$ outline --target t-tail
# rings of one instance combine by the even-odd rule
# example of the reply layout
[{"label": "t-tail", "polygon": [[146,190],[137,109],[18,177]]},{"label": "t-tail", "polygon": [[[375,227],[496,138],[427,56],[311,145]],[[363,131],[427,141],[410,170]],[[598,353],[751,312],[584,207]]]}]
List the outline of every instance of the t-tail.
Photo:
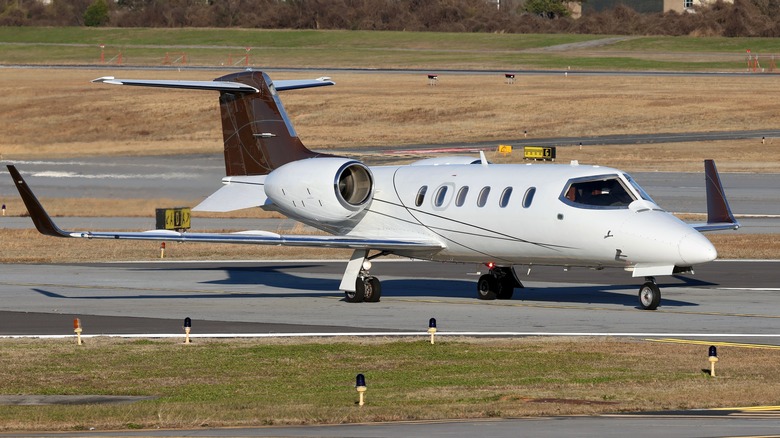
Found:
[{"label": "t-tail", "polygon": [[299,138],[278,96],[277,91],[333,85],[329,78],[321,78],[310,80],[284,80],[273,82],[268,75],[262,72],[247,71],[223,76],[212,81],[187,81],[119,79],[112,77],[102,77],[92,81],[110,84],[220,91],[219,99],[223,133],[226,176],[266,175],[275,169],[290,162],[308,158],[331,156],[317,153],[306,148]]}]

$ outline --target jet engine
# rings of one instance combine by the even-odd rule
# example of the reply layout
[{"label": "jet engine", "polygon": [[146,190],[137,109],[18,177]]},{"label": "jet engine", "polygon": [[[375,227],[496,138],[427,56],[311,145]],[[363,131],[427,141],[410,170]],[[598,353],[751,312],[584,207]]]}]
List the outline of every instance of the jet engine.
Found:
[{"label": "jet engine", "polygon": [[336,223],[347,220],[357,215],[367,207],[373,197],[374,185],[374,178],[368,167],[358,161],[337,157],[307,159],[291,162],[272,171],[265,179],[265,192],[267,197],[285,214],[319,222]]}]

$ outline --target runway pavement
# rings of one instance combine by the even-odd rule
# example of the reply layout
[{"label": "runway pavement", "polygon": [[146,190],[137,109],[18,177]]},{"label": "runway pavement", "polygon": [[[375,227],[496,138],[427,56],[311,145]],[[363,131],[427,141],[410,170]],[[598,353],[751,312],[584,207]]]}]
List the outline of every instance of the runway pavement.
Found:
[{"label": "runway pavement", "polygon": [[780,428],[778,420],[774,418],[749,418],[715,417],[704,415],[687,416],[645,416],[641,417],[619,416],[581,417],[560,417],[458,421],[394,422],[370,424],[348,424],[336,425],[213,429],[208,428],[181,430],[106,431],[38,434],[15,433],[9,436],[0,432],[0,436],[29,437],[183,437],[331,437],[358,438],[391,437],[395,438],[416,437],[531,437],[540,438],[581,437],[619,438],[630,437],[660,437],[671,438],[744,436],[749,437],[776,437]]},{"label": "runway pavement", "polygon": [[636,297],[640,281],[620,270],[599,271],[535,267],[511,300],[481,301],[476,298],[476,266],[415,261],[377,261],[371,271],[382,280],[383,292],[381,303],[347,303],[337,288],[346,262],[321,261],[175,262],[113,263],[78,265],[3,265],[0,285],[0,335],[72,334],[71,317],[81,317],[87,334],[144,333],[180,333],[184,317],[193,318],[193,334],[218,333],[322,333],[345,332],[357,334],[381,331],[426,333],[428,318],[436,317],[441,333],[553,335],[600,335],[697,339],[780,345],[780,288],[775,279],[780,262],[754,261],[736,262],[720,261],[701,266],[695,275],[659,279],[664,299],[658,311],[640,311]]}]

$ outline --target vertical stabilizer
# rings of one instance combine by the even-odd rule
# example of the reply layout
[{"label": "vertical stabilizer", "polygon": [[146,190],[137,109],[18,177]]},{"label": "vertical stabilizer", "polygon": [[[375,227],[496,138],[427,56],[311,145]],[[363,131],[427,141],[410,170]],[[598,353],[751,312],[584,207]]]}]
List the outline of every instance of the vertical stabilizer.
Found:
[{"label": "vertical stabilizer", "polygon": [[709,159],[705,161],[705,172],[706,184],[708,223],[737,223],[732,213],[726,198],[722,185],[714,160]]},{"label": "vertical stabilizer", "polygon": [[241,72],[215,79],[215,81],[243,83],[259,91],[248,93],[244,91],[221,90],[219,98],[223,131],[226,176],[249,175],[264,175],[289,162],[326,155],[318,154],[307,149],[299,139],[278,96],[277,91],[269,77],[264,72]]},{"label": "vertical stabilizer", "polygon": [[701,232],[733,229],[737,229],[741,226],[732,213],[725,194],[717,169],[713,160],[705,160],[705,170],[707,205],[707,223],[701,224],[691,224],[695,229]]}]

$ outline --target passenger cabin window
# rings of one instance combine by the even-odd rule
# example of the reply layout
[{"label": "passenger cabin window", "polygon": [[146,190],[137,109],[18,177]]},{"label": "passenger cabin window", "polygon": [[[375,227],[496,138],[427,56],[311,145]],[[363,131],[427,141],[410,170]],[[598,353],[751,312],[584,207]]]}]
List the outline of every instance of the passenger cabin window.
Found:
[{"label": "passenger cabin window", "polygon": [[437,191],[434,200],[434,206],[436,207],[440,207],[443,205],[447,192],[448,187],[446,186],[441,186]]},{"label": "passenger cabin window", "polygon": [[504,208],[508,205],[513,189],[512,187],[508,187],[503,190],[499,202],[499,207]]},{"label": "passenger cabin window", "polygon": [[631,191],[626,188],[621,180],[615,175],[581,178],[570,180],[562,196],[569,204],[580,207],[589,208],[627,208],[630,203],[636,200]]},{"label": "passenger cabin window", "polygon": [[468,186],[464,186],[459,189],[456,198],[455,206],[460,207],[465,203],[466,195],[468,194],[469,188]]},{"label": "passenger cabin window", "polygon": [[427,186],[422,186],[419,190],[416,197],[415,201],[415,205],[418,207],[421,206],[424,200],[427,189]]},{"label": "passenger cabin window", "polygon": [[477,206],[480,207],[484,207],[487,202],[488,197],[491,190],[489,186],[485,186],[480,192],[477,201]]},{"label": "passenger cabin window", "polygon": [[534,187],[530,187],[525,193],[522,204],[524,209],[525,208],[529,208],[533,200],[533,198],[535,194],[536,188]]}]

